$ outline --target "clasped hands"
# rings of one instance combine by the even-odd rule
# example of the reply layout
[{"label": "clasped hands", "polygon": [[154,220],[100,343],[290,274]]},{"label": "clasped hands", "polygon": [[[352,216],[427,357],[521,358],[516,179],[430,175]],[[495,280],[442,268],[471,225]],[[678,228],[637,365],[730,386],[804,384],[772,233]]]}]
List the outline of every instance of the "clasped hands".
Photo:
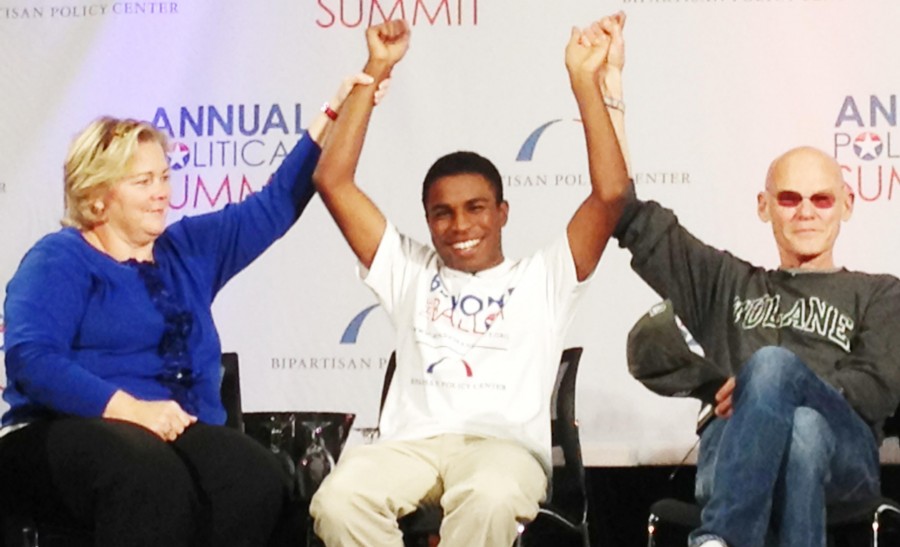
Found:
[{"label": "clasped hands", "polygon": [[622,11],[615,14],[603,17],[585,28],[573,27],[565,53],[565,62],[573,85],[584,82],[598,82],[605,93],[606,84],[611,78],[619,79],[625,62],[623,33],[626,17]]}]

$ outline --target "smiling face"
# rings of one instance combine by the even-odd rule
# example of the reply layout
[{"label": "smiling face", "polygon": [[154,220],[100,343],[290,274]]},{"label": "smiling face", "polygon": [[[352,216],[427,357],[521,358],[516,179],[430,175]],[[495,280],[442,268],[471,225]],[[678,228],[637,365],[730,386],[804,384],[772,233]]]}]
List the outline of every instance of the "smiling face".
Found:
[{"label": "smiling face", "polygon": [[475,273],[497,265],[503,261],[501,241],[501,232],[508,219],[508,204],[504,201],[499,201],[490,182],[480,174],[462,173],[442,177],[435,180],[428,190],[425,201],[426,217],[435,249],[448,267],[465,272]]},{"label": "smiling face", "polygon": [[850,218],[853,206],[853,195],[843,180],[840,166],[828,155],[816,149],[805,147],[791,150],[775,160],[769,168],[765,191],[758,195],[758,214],[763,221],[771,223],[783,268],[824,269],[834,268],[833,249],[842,222]]},{"label": "smiling face", "polygon": [[105,213],[104,223],[107,230],[119,239],[133,247],[145,246],[153,242],[165,229],[170,194],[169,169],[167,158],[160,144],[154,141],[141,141],[129,163],[127,175],[121,180],[113,184],[102,199]]}]

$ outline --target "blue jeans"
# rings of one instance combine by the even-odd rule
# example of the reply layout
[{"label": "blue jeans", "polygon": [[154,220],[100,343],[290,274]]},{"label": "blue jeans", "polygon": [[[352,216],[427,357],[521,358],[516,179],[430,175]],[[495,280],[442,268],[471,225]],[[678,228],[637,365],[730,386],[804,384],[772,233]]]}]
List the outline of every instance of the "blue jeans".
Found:
[{"label": "blue jeans", "polygon": [[703,506],[701,527],[690,534],[689,545],[697,546],[710,539],[724,540],[729,547],[757,547],[765,545],[822,547],[826,544],[825,529],[826,504],[870,499],[880,494],[878,447],[872,431],[838,391],[820,379],[794,353],[779,347],[766,347],[759,350],[745,363],[737,377],[732,401],[734,411],[730,419],[716,419],[702,435],[696,483],[696,497]]}]

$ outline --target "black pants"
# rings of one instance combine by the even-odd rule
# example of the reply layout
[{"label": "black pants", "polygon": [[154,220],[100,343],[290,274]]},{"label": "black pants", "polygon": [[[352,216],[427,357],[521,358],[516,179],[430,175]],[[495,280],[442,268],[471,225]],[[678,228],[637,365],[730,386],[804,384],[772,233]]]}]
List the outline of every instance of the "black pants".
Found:
[{"label": "black pants", "polygon": [[266,545],[290,495],[290,479],[272,453],[242,433],[229,428],[196,423],[187,429],[175,442],[167,443],[143,428],[126,422],[100,419],[64,418],[35,423],[0,438],[0,509],[6,514],[26,512],[40,521],[60,522],[60,518],[93,531],[96,546],[173,546],[258,547]]}]

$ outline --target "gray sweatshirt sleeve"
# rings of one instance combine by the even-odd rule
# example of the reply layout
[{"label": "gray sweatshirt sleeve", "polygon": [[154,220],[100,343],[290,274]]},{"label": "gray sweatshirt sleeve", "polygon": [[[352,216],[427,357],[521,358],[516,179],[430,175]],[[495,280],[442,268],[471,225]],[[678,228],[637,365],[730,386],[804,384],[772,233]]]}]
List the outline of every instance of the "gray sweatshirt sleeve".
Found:
[{"label": "gray sweatshirt sleeve", "polygon": [[870,423],[877,423],[894,413],[900,403],[900,282],[891,275],[872,276],[874,286],[863,315],[857,318],[859,323],[856,327],[850,354],[837,362],[834,372],[826,379],[841,391],[854,409]]},{"label": "gray sweatshirt sleeve", "polygon": [[728,310],[735,286],[752,266],[728,253],[705,244],[681,226],[673,212],[652,201],[645,202],[634,198],[628,204],[613,234],[621,247],[626,248],[632,253],[632,269],[661,296],[672,300],[675,310],[690,331],[703,343],[703,338],[721,332],[728,319]]}]

